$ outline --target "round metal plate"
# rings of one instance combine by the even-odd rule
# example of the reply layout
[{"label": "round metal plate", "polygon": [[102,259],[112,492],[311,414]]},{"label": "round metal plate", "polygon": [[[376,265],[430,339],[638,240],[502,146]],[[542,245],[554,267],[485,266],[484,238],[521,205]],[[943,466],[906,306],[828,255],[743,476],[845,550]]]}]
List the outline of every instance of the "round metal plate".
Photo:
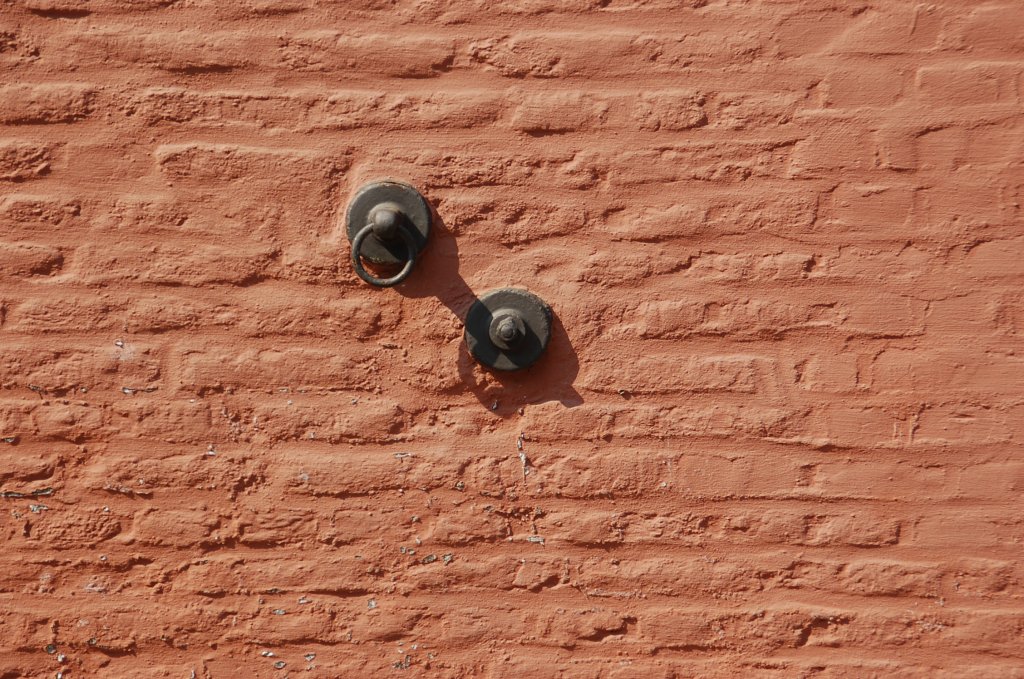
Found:
[{"label": "round metal plate", "polygon": [[[431,211],[429,203],[414,187],[404,183],[392,181],[382,181],[368,184],[361,187],[349,204],[347,215],[347,235],[350,243],[360,230],[368,224],[370,212],[378,205],[387,203],[398,209],[405,217],[405,224],[415,237],[419,253],[426,247],[431,225]],[[408,258],[405,245],[400,238],[393,242],[383,242],[371,235],[363,244],[361,254],[364,259],[375,264],[386,264],[403,265]]]},{"label": "round metal plate", "polygon": [[[499,370],[511,371],[527,368],[539,359],[548,345],[551,333],[552,315],[550,307],[536,295],[522,289],[502,288],[485,293],[474,303],[467,314],[465,325],[465,340],[472,356],[483,365]],[[494,313],[503,309],[515,310],[524,322],[526,331],[523,341],[512,351],[503,351],[492,342],[489,332]]]}]

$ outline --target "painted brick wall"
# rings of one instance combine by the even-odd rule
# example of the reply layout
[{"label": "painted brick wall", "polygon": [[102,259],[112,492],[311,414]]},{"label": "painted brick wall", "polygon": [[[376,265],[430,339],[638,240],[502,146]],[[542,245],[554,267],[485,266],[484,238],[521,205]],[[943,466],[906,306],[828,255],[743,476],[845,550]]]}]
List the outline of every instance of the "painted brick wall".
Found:
[{"label": "painted brick wall", "polygon": [[[1024,677],[1024,351],[1024,232],[1022,228],[1024,16],[1019,0],[976,1],[484,0],[0,0],[0,677],[798,677]],[[398,290],[370,289],[352,275],[340,217],[360,184],[389,176],[420,186],[444,220],[413,278]],[[459,323],[475,294],[506,285],[528,287],[551,303],[559,319],[549,356],[526,375],[488,375],[467,358]]]}]

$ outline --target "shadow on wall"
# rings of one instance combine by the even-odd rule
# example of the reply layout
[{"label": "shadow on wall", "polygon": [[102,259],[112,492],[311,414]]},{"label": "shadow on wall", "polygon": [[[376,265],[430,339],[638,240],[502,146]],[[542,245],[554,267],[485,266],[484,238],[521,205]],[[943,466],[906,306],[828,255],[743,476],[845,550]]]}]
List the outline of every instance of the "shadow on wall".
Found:
[{"label": "shadow on wall", "polygon": [[[460,343],[458,366],[459,374],[467,388],[487,409],[502,417],[512,416],[522,406],[553,401],[558,401],[568,408],[583,404],[583,399],[573,386],[579,372],[579,359],[558,316],[557,305],[553,305],[551,340],[544,354],[536,364],[524,370],[511,372],[485,369],[472,358],[464,341]],[[416,285],[395,287],[404,296],[412,299],[435,297],[462,322],[477,296],[459,273],[460,261],[457,240],[432,205],[432,220],[430,243],[412,275]],[[508,281],[507,287],[527,287],[520,281]],[[428,272],[445,272],[440,276],[430,276]]]}]

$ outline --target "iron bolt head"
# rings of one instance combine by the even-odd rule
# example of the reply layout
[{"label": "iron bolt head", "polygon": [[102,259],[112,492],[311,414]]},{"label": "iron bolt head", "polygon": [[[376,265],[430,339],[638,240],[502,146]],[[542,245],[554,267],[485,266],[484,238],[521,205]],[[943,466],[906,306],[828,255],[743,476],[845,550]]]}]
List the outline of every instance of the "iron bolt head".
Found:
[{"label": "iron bolt head", "polygon": [[369,216],[369,221],[373,228],[373,233],[380,241],[394,241],[399,237],[398,230],[403,220],[403,214],[393,206],[383,204],[373,209]]},{"label": "iron bolt head", "polygon": [[508,309],[502,309],[494,312],[489,329],[489,336],[492,342],[501,349],[508,350],[516,348],[524,340],[526,333],[525,324],[520,314],[514,310]]}]

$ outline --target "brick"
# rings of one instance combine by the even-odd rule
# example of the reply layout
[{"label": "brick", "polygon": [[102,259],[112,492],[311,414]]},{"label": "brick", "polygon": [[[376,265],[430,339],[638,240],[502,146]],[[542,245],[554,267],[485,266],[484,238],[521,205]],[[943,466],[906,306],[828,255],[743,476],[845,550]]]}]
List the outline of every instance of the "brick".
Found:
[{"label": "brick", "polygon": [[237,299],[229,295],[217,300],[206,296],[206,303],[198,302],[190,296],[169,294],[139,295],[129,302],[106,302],[102,305],[116,305],[118,319],[128,332],[162,332],[170,330],[209,327],[225,327],[250,337],[285,335],[332,337],[339,331],[354,332],[360,337],[367,337],[394,329],[402,316],[394,310],[374,306],[361,299],[311,299],[298,301],[291,298],[282,290],[280,295],[244,294]]},{"label": "brick", "polygon": [[622,543],[629,523],[629,518],[620,512],[592,510],[582,514],[571,512],[554,512],[547,514],[536,521],[538,528],[546,543],[558,544],[562,543],[594,547]]},{"label": "brick", "polygon": [[490,186],[543,186],[547,188],[583,189],[595,186],[602,175],[607,173],[606,167],[609,161],[604,157],[588,152],[565,152],[547,153],[525,157],[487,151],[481,152],[471,151],[449,152],[436,149],[408,148],[392,148],[384,151],[374,159],[369,172],[389,172],[421,177],[421,185],[429,189],[442,189]]},{"label": "brick", "polygon": [[942,25],[942,12],[935,6],[918,5],[914,6],[893,6],[874,11],[868,10],[858,15],[841,34],[828,45],[827,52],[843,54],[899,54],[929,50],[936,44]]},{"label": "brick", "polygon": [[968,131],[963,157],[957,162],[976,168],[989,168],[997,172],[1012,162],[1018,152],[1024,145],[1024,130],[1010,123],[1003,122],[973,127]]},{"label": "brick", "polygon": [[97,545],[118,535],[122,529],[121,523],[117,517],[99,508],[91,508],[86,511],[69,511],[57,506],[40,513],[37,518],[31,519],[27,528],[25,540],[45,548],[60,550],[89,547]]},{"label": "brick", "polygon": [[921,198],[920,207],[915,206],[915,211],[920,212],[916,219],[927,220],[929,228],[940,234],[960,230],[1004,224],[1012,215],[1011,207],[1008,203],[1008,192],[1004,186],[994,182],[979,182],[967,178],[954,184],[939,180],[933,188],[924,189],[918,192]]},{"label": "brick", "polygon": [[737,142],[709,144],[699,142],[691,144],[668,146],[651,150],[626,151],[614,160],[610,179],[614,184],[625,186],[670,183],[691,180],[737,182],[755,178],[775,178],[784,176],[794,147],[790,141]]},{"label": "brick", "polygon": [[826,107],[843,109],[867,106],[891,106],[902,96],[904,87],[904,76],[899,70],[884,66],[869,66],[859,65],[853,70],[832,70],[823,83],[823,103]]},{"label": "brick", "polygon": [[76,443],[82,443],[105,435],[107,431],[107,419],[101,409],[84,402],[76,403],[52,403],[40,406],[33,414],[35,429],[31,436],[34,439],[70,441]]},{"label": "brick", "polygon": [[183,389],[202,392],[241,388],[262,390],[268,393],[283,388],[305,388],[367,390],[375,383],[373,376],[374,355],[365,351],[362,356],[353,355],[339,356],[330,351],[295,349],[245,349],[241,350],[208,346],[200,349],[184,350],[181,355],[181,367],[180,384]]},{"label": "brick", "polygon": [[994,596],[1014,596],[1019,595],[1021,584],[1019,563],[981,558],[967,558],[952,565],[950,571],[953,578],[953,585],[957,593],[963,596],[985,597]]},{"label": "brick", "polygon": [[[0,485],[7,488],[17,485],[22,486],[30,482],[51,478],[53,474],[56,460],[52,455],[45,455],[41,453],[31,454],[26,454],[16,450],[10,442],[0,447],[0,457],[3,461],[2,471],[0,471]],[[13,438],[16,433],[5,428],[3,438]],[[14,439],[16,443],[19,439]]]},{"label": "brick", "polygon": [[316,99],[273,92],[210,91],[200,91],[177,87],[152,87],[133,95],[121,104],[127,113],[151,125],[163,123],[201,125],[228,125],[255,129],[264,128],[296,128],[304,117],[296,111],[304,109]]},{"label": "brick", "polygon": [[316,94],[303,90],[282,93],[272,90],[263,92],[225,91],[206,92],[177,88],[152,88],[126,102],[136,116],[151,124],[159,123],[238,127],[255,130],[267,128],[294,130],[343,130],[367,128],[380,128],[397,130],[422,128],[468,128],[492,124],[500,118],[504,96],[485,91],[473,92],[418,94],[394,94],[379,90],[342,90]]},{"label": "brick", "polygon": [[723,128],[732,130],[765,129],[773,129],[786,125],[791,122],[795,113],[803,104],[802,95],[797,93],[776,92],[768,93],[734,92],[723,92],[718,94],[710,108],[713,112],[709,114],[710,126],[716,128]]},{"label": "brick", "polygon": [[26,229],[33,231],[48,231],[58,227],[69,230],[81,225],[81,206],[76,200],[56,199],[43,195],[21,194],[14,193],[0,199],[0,223],[12,231]]},{"label": "brick", "polygon": [[881,559],[859,559],[848,563],[840,562],[824,562],[813,560],[802,560],[794,563],[786,570],[783,582],[784,586],[801,589],[813,589],[859,596],[892,596],[937,597],[941,591],[943,570],[939,565]]},{"label": "brick", "polygon": [[997,443],[1005,443],[1013,439],[1015,434],[1015,413],[1002,409],[994,409],[990,406],[955,402],[948,404],[940,404],[925,408],[917,419],[914,437],[917,442],[947,445],[989,445]]},{"label": "brick", "polygon": [[849,404],[828,407],[823,414],[827,445],[843,448],[862,448],[895,447],[909,443],[915,422],[911,415],[898,409],[879,406]]},{"label": "brick", "polygon": [[411,540],[411,534],[419,527],[412,524],[411,519],[399,510],[375,511],[371,509],[339,509],[332,512],[329,517],[322,517],[314,526],[319,529],[316,538],[319,542],[334,546],[359,543],[368,531],[382,536],[387,535],[397,536],[396,528],[405,523],[408,535],[402,536],[404,540]]},{"label": "brick", "polygon": [[883,305],[854,302],[825,302],[800,306],[769,300],[753,300],[737,302],[714,302],[660,301],[643,303],[628,315],[628,322],[619,327],[624,334],[653,339],[675,339],[705,335],[731,335],[741,338],[772,337],[796,331],[833,329],[854,335],[900,336],[918,334],[923,331],[925,304],[908,298],[888,297]]},{"label": "brick", "polygon": [[756,231],[785,236],[791,234],[804,234],[812,230],[818,216],[818,198],[816,194],[798,191],[780,191],[770,190],[768,194],[755,197],[742,195],[727,194],[709,202],[706,214],[708,224],[714,232],[726,234],[739,232]]},{"label": "brick", "polygon": [[95,91],[87,87],[78,85],[51,84],[53,85],[14,85],[0,88],[0,124],[27,124],[68,123],[88,117],[94,107]]},{"label": "brick", "polygon": [[924,103],[945,106],[967,106],[1000,103],[1012,103],[1018,100],[1018,82],[1021,71],[1019,64],[991,63],[968,63],[957,65],[940,65],[923,67],[918,71],[917,80],[919,96]]},{"label": "brick", "polygon": [[856,121],[850,120],[839,119],[826,122],[824,129],[796,143],[792,150],[789,175],[796,178],[819,178],[838,171],[856,172],[870,169],[874,163],[869,135]]},{"label": "brick", "polygon": [[558,610],[544,622],[540,623],[547,634],[544,642],[565,648],[574,648],[588,641],[599,641],[614,635],[625,635],[636,622],[636,617],[600,607],[571,610]]},{"label": "brick", "polygon": [[494,240],[506,246],[528,243],[579,231],[592,225],[593,220],[586,210],[562,203],[532,203],[528,205],[510,200],[447,199],[438,207],[444,211],[448,220],[445,225],[455,233],[483,240]]},{"label": "brick", "polygon": [[647,409],[629,413],[619,418],[614,434],[625,439],[640,439],[649,436],[656,438],[702,437],[743,439],[750,438],[763,438],[768,439],[792,437],[805,431],[808,411],[804,409],[764,407],[758,403],[747,406],[715,405],[695,409],[687,408]]},{"label": "brick", "polygon": [[268,270],[278,254],[276,249],[261,247],[226,247],[209,245],[190,248],[173,245],[154,244],[147,246],[141,244],[115,250],[88,245],[78,249],[75,254],[75,266],[82,281],[91,285],[134,282],[164,285],[201,285],[218,284],[247,285],[258,281],[268,275]]},{"label": "brick", "polygon": [[908,296],[884,294],[878,294],[868,303],[857,300],[837,303],[837,307],[842,317],[841,329],[855,335],[882,337],[899,337],[921,335],[924,331],[924,320],[928,304]]},{"label": "brick", "polygon": [[577,93],[559,93],[555,94],[511,95],[512,100],[521,99],[512,112],[510,124],[513,129],[537,136],[545,134],[562,133],[592,127],[607,115],[607,105],[600,102],[595,102]]},{"label": "brick", "polygon": [[990,394],[1013,393],[1024,376],[1024,362],[1014,356],[958,350],[935,350],[924,356],[915,351],[889,349],[883,352],[875,361],[873,367],[872,388],[881,391],[913,391],[926,393],[941,388],[945,391],[972,391]]},{"label": "brick", "polygon": [[128,343],[118,347],[111,342],[109,349],[58,351],[27,346],[9,345],[0,350],[0,364],[4,378],[0,383],[5,389],[34,387],[41,392],[65,393],[81,389],[120,389],[124,386],[146,387],[160,378],[160,367],[152,349]]},{"label": "brick", "polygon": [[531,439],[548,442],[564,440],[566,433],[570,431],[575,435],[585,440],[611,437],[615,431],[615,422],[618,412],[616,408],[582,405],[567,410],[559,404],[546,403],[529,409],[523,424],[524,430],[530,432]]},{"label": "brick", "polygon": [[759,457],[740,455],[684,455],[676,464],[676,473],[671,475],[673,487],[686,494],[701,497],[732,498],[785,496],[800,492],[807,483],[806,474],[798,462],[777,459],[769,456]]},{"label": "brick", "polygon": [[477,508],[472,512],[460,512],[458,516],[440,516],[432,525],[426,535],[432,543],[448,547],[461,547],[480,542],[494,542],[505,539],[510,532],[505,518],[481,508]]},{"label": "brick", "polygon": [[913,487],[922,498],[946,497],[952,493],[952,473],[943,467],[893,463],[827,463],[815,466],[811,488],[830,496],[895,500],[903,497],[906,487]]},{"label": "brick", "polygon": [[[384,451],[352,453],[350,473],[342,479],[333,474],[335,463],[319,454],[301,454],[301,448],[290,458],[288,466],[274,469],[274,479],[290,492],[299,495],[338,497],[371,495],[387,491],[404,492],[404,488],[453,488],[461,476],[460,470],[465,464],[436,453],[415,455],[402,450],[397,453]],[[308,442],[304,445],[310,448],[313,444]]]},{"label": "brick", "polygon": [[689,260],[688,272],[706,281],[739,283],[745,282],[795,281],[805,279],[816,264],[815,255],[795,253],[749,254],[745,253],[731,254],[702,253]]},{"label": "brick", "polygon": [[12,445],[18,442],[23,434],[28,431],[31,423],[31,414],[38,403],[22,398],[6,398],[0,400],[0,439],[3,439],[5,444]]},{"label": "brick", "polygon": [[155,9],[164,6],[165,0],[133,0],[129,3],[122,0],[25,0],[24,6],[33,12],[44,16],[58,18],[62,17],[75,18],[93,13],[121,13],[127,11],[143,11]]},{"label": "brick", "polygon": [[[798,630],[789,631],[778,622],[764,619],[758,620],[749,614],[726,612],[717,613],[713,612],[688,610],[663,611],[643,617],[639,622],[640,634],[657,648],[666,650],[695,649],[707,650],[728,648],[734,644],[733,639],[744,638],[743,650],[763,653],[782,647],[794,645]],[[758,625],[771,632],[758,641],[743,629],[747,625],[755,624],[755,619]]]},{"label": "brick", "polygon": [[213,420],[210,405],[193,399],[169,401],[162,398],[155,398],[142,389],[140,394],[136,393],[126,394],[133,398],[113,403],[110,408],[111,414],[110,423],[118,438],[163,441],[170,443],[189,443],[205,447],[211,440],[209,429]]},{"label": "brick", "polygon": [[558,563],[547,560],[522,559],[512,581],[512,587],[520,589],[524,589],[536,592],[561,583],[563,579],[564,568],[560,568]]},{"label": "brick", "polygon": [[844,224],[856,227],[865,227],[884,232],[901,226],[908,220],[913,205],[914,193],[908,187],[879,185],[842,185],[833,193],[835,217]]},{"label": "brick", "polygon": [[787,16],[782,20],[775,33],[774,38],[779,55],[783,57],[796,57],[809,54],[816,54],[824,51],[827,46],[850,25],[850,18],[842,13],[835,11],[798,11]]},{"label": "brick", "polygon": [[1022,273],[1020,267],[1021,256],[1024,252],[1024,239],[1018,239],[1008,240],[998,240],[981,243],[970,249],[965,260],[967,271],[972,275],[981,278],[993,278],[1020,277]]},{"label": "brick", "polygon": [[1024,487],[1024,464],[1017,462],[994,462],[968,466],[960,472],[958,483],[958,495],[974,498],[994,497],[1004,493],[1008,495],[1017,491]]},{"label": "brick", "polygon": [[744,356],[694,357],[682,360],[677,356],[656,356],[647,355],[628,366],[623,366],[615,362],[591,365],[588,378],[583,383],[586,388],[599,392],[614,393],[623,390],[632,394],[663,394],[683,392],[724,392],[753,393],[758,390],[759,375],[771,370],[771,363],[762,359]]},{"label": "brick", "polygon": [[839,354],[826,357],[813,356],[796,360],[792,366],[793,381],[801,388],[813,392],[840,394],[854,393],[864,388],[861,382],[861,361],[859,356],[847,354]]},{"label": "brick", "polygon": [[[148,497],[158,494],[174,497],[188,488],[237,492],[258,484],[264,479],[264,471],[261,465],[245,455],[233,454],[224,447],[214,455],[209,455],[209,443],[198,445],[189,453],[180,453],[181,447],[176,447],[172,453],[162,452],[152,441],[149,448],[158,451],[142,456],[130,444],[117,446],[103,458],[91,461],[81,476],[82,485],[86,488],[106,494],[108,500],[122,494],[127,497]],[[203,408],[197,407],[181,418],[185,423],[199,420],[208,432],[211,420],[203,417]]]},{"label": "brick", "polygon": [[366,128],[383,129],[465,129],[488,126],[497,122],[503,112],[505,96],[485,90],[477,91],[461,90],[453,93],[398,94],[381,91],[343,91],[331,93],[315,102],[308,116],[308,127],[315,129],[342,130]]},{"label": "brick", "polygon": [[354,442],[365,443],[375,441],[386,442],[411,427],[411,418],[397,402],[364,396],[353,403],[352,397],[346,396],[337,401],[330,410],[325,410],[322,398],[315,403],[305,402],[295,403],[294,399],[276,404],[264,404],[253,408],[251,416],[246,413],[245,419],[252,422],[253,436],[278,442],[287,441],[308,441],[313,440],[331,443]]},{"label": "brick", "polygon": [[796,329],[827,327],[836,323],[837,315],[833,305],[823,305],[819,307],[798,307],[794,305],[764,301],[709,303],[674,301],[659,301],[642,303],[630,317],[637,319],[636,323],[623,326],[623,330],[642,338],[661,339],[677,339],[695,335],[736,333],[740,335],[759,334],[770,335]]},{"label": "brick", "polygon": [[[470,61],[498,71],[502,76],[516,78],[531,77],[548,78],[589,72],[585,64],[566,56],[579,53],[573,47],[580,47],[581,39],[576,36],[559,36],[560,40],[546,40],[542,36],[521,36],[492,38],[471,42],[467,50]],[[607,52],[622,57],[628,49],[622,40],[602,42],[602,58]]]},{"label": "brick", "polygon": [[997,295],[989,292],[981,292],[930,302],[926,321],[926,331],[942,332],[950,336],[967,334],[977,336],[990,332],[993,327],[997,326],[1003,303]]},{"label": "brick", "polygon": [[327,611],[310,609],[309,607],[280,614],[273,611],[287,610],[281,608],[262,611],[247,622],[249,630],[245,638],[258,644],[277,647],[300,643],[310,638],[328,638],[332,628],[332,615]]},{"label": "brick", "polygon": [[876,153],[880,168],[901,171],[915,170],[918,166],[917,141],[920,131],[916,129],[907,129],[904,125],[896,124],[882,125],[874,134]]},{"label": "brick", "polygon": [[[4,636],[11,648],[20,651],[36,651],[47,644],[50,638],[50,631],[47,616],[9,610],[1,617]],[[13,672],[19,672],[15,668]]]},{"label": "brick", "polygon": [[620,559],[593,559],[584,564],[579,575],[574,575],[573,584],[585,587],[590,597],[641,596],[645,595],[678,596],[685,594],[695,595],[721,593],[737,595],[762,590],[770,577],[770,565],[752,566],[735,560],[699,557],[678,559],[654,558]]},{"label": "brick", "polygon": [[331,31],[294,33],[278,41],[277,62],[281,68],[301,72],[361,71],[383,76],[406,78],[418,78],[437,77],[449,70],[455,55],[452,42],[443,38],[424,35],[401,40],[397,44],[385,34],[346,35]]},{"label": "brick", "polygon": [[506,638],[514,638],[526,633],[528,626],[526,618],[527,613],[517,608],[507,607],[500,609],[485,609],[478,607],[461,607],[448,613],[449,620],[444,630],[444,641],[458,645],[472,643],[487,637],[492,620],[498,624]]},{"label": "brick", "polygon": [[160,146],[154,153],[160,170],[169,180],[202,183],[217,181],[234,181],[242,179],[267,180],[271,178],[284,178],[290,182],[309,180],[329,181],[333,174],[347,166],[345,155],[348,149],[341,149],[335,157],[327,158],[319,153],[299,150],[283,150],[226,145],[185,144]]},{"label": "brick", "polygon": [[644,34],[604,33],[599,36],[570,32],[525,33],[497,38],[488,38],[469,42],[467,52],[470,62],[495,71],[508,78],[546,78],[591,77],[629,73],[641,63],[652,73],[670,73],[686,67],[713,67],[739,59],[752,60],[765,41],[759,35],[716,30],[704,34],[681,37],[676,34]]},{"label": "brick", "polygon": [[667,470],[663,461],[656,459],[643,459],[635,454],[629,466],[616,465],[606,456],[592,456],[587,459],[560,459],[541,454],[536,454],[529,458],[534,469],[531,481],[537,485],[538,491],[550,496],[571,498],[638,497],[659,487],[666,476]]},{"label": "brick", "polygon": [[28,334],[37,333],[41,334],[68,331],[107,330],[117,328],[123,303],[107,300],[97,295],[69,295],[60,299],[45,297],[26,300],[15,308],[11,313],[10,326],[13,331]]},{"label": "brick", "polygon": [[214,535],[214,530],[222,524],[216,515],[200,509],[186,510],[163,510],[146,511],[135,517],[132,526],[131,538],[145,545],[197,548],[203,545],[215,543],[217,539]]},{"label": "brick", "polygon": [[967,137],[967,130],[958,126],[950,126],[932,130],[927,130],[915,136],[915,150],[917,154],[927,159],[927,167],[935,167],[945,169],[953,169],[961,164],[966,153]]},{"label": "brick", "polygon": [[704,108],[705,99],[700,94],[688,91],[660,92],[643,94],[636,103],[633,116],[641,130],[660,131],[678,131],[702,127],[708,123],[708,118]]},{"label": "brick", "polygon": [[62,266],[64,261],[63,255],[58,249],[44,245],[25,243],[0,243],[0,275],[22,277],[51,275],[58,272]]},{"label": "brick", "polygon": [[1015,3],[996,3],[984,3],[975,8],[962,23],[958,32],[961,43],[973,53],[1017,55],[1024,47],[1024,22]]},{"label": "brick", "polygon": [[0,181],[20,182],[40,178],[50,173],[56,158],[56,144],[40,144],[6,139],[0,141]]},{"label": "brick", "polygon": [[952,513],[937,513],[922,518],[913,525],[910,542],[916,546],[940,548],[952,544],[974,549],[1000,547],[1008,547],[1019,540],[1021,525],[1020,517],[1009,517],[996,513],[975,510],[970,512],[957,512],[958,518],[954,523]]},{"label": "brick", "polygon": [[82,33],[74,42],[66,44],[62,57],[79,68],[91,66],[126,67],[138,66],[185,74],[229,72],[249,65],[256,45],[261,41],[251,34],[247,36],[224,31],[207,31],[200,34],[189,31],[139,32],[108,28]]},{"label": "brick", "polygon": [[294,510],[287,512],[278,512],[254,511],[243,515],[238,524],[239,540],[242,544],[257,547],[270,547],[311,541],[316,517],[311,511]]},{"label": "brick", "polygon": [[679,256],[652,245],[641,245],[632,252],[615,255],[608,253],[597,253],[578,263],[576,267],[577,271],[573,279],[581,283],[605,286],[635,285],[648,278],[673,274],[685,269],[688,261]]},{"label": "brick", "polygon": [[[813,275],[826,277],[830,280],[864,284],[868,281],[883,282],[889,280],[897,280],[911,282],[924,278],[941,267],[941,258],[929,248],[910,246],[900,248],[844,246],[837,253],[815,258]],[[934,311],[936,302],[932,302],[928,309],[929,317]]]}]

